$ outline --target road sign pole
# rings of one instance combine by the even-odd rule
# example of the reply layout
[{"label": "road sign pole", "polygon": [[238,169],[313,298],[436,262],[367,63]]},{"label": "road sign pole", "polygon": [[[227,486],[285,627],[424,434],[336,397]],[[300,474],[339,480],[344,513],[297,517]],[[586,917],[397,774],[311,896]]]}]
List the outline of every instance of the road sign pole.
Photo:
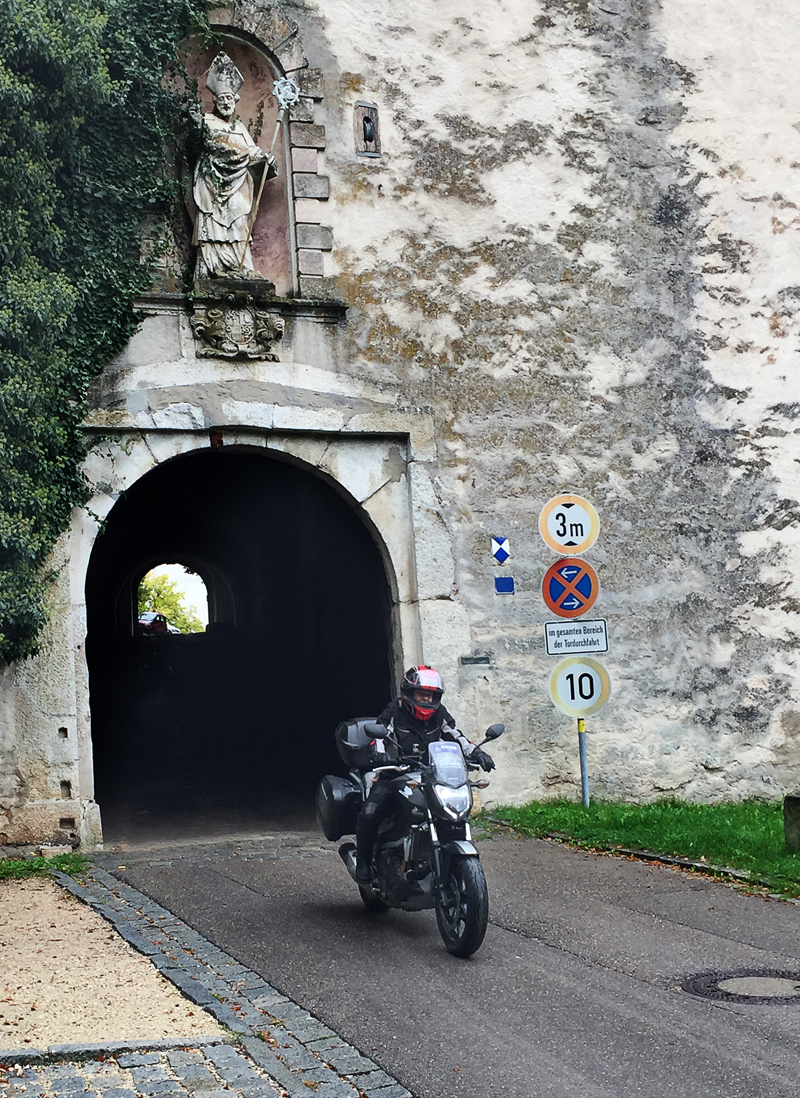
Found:
[{"label": "road sign pole", "polygon": [[584,718],[577,718],[581,778],[582,798],[583,807],[589,807],[590,802],[589,796],[585,733]]}]

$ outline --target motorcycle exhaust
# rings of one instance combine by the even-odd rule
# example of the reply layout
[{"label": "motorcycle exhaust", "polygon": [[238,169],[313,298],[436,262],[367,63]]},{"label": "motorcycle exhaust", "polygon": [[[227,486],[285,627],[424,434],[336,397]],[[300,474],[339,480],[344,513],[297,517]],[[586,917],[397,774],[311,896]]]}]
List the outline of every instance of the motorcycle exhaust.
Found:
[{"label": "motorcycle exhaust", "polygon": [[356,847],[351,841],[343,844],[338,848],[338,853],[352,879],[356,881]]}]

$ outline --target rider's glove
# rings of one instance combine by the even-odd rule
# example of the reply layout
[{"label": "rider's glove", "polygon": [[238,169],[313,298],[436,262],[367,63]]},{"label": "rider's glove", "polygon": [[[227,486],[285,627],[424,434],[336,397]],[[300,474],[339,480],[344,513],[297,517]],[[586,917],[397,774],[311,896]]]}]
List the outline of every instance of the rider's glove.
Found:
[{"label": "rider's glove", "polygon": [[495,764],[490,755],[483,751],[479,747],[475,747],[469,756],[470,761],[474,762],[480,766],[484,771],[488,772],[495,768]]},{"label": "rider's glove", "polygon": [[371,754],[371,760],[373,765],[377,766],[390,765],[392,761],[391,757],[385,752],[378,748],[373,748]]}]

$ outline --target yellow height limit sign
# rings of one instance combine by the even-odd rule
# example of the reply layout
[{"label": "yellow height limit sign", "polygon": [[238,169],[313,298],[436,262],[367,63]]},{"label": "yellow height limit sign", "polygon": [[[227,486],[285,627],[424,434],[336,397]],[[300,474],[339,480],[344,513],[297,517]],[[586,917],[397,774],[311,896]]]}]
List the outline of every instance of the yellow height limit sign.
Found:
[{"label": "yellow height limit sign", "polygon": [[561,554],[569,556],[582,554],[593,545],[598,536],[600,527],[599,517],[593,505],[582,497],[570,494],[562,494],[551,499],[543,508],[540,514],[539,525],[541,536],[549,548]]}]

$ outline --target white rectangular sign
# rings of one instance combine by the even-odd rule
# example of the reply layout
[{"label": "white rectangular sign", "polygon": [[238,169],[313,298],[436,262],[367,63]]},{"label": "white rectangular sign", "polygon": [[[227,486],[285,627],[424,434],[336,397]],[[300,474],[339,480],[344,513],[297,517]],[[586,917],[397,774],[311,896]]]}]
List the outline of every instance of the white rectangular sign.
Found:
[{"label": "white rectangular sign", "polygon": [[545,638],[547,654],[561,656],[608,651],[608,637],[606,620],[602,619],[587,621],[571,619],[545,623]]}]

